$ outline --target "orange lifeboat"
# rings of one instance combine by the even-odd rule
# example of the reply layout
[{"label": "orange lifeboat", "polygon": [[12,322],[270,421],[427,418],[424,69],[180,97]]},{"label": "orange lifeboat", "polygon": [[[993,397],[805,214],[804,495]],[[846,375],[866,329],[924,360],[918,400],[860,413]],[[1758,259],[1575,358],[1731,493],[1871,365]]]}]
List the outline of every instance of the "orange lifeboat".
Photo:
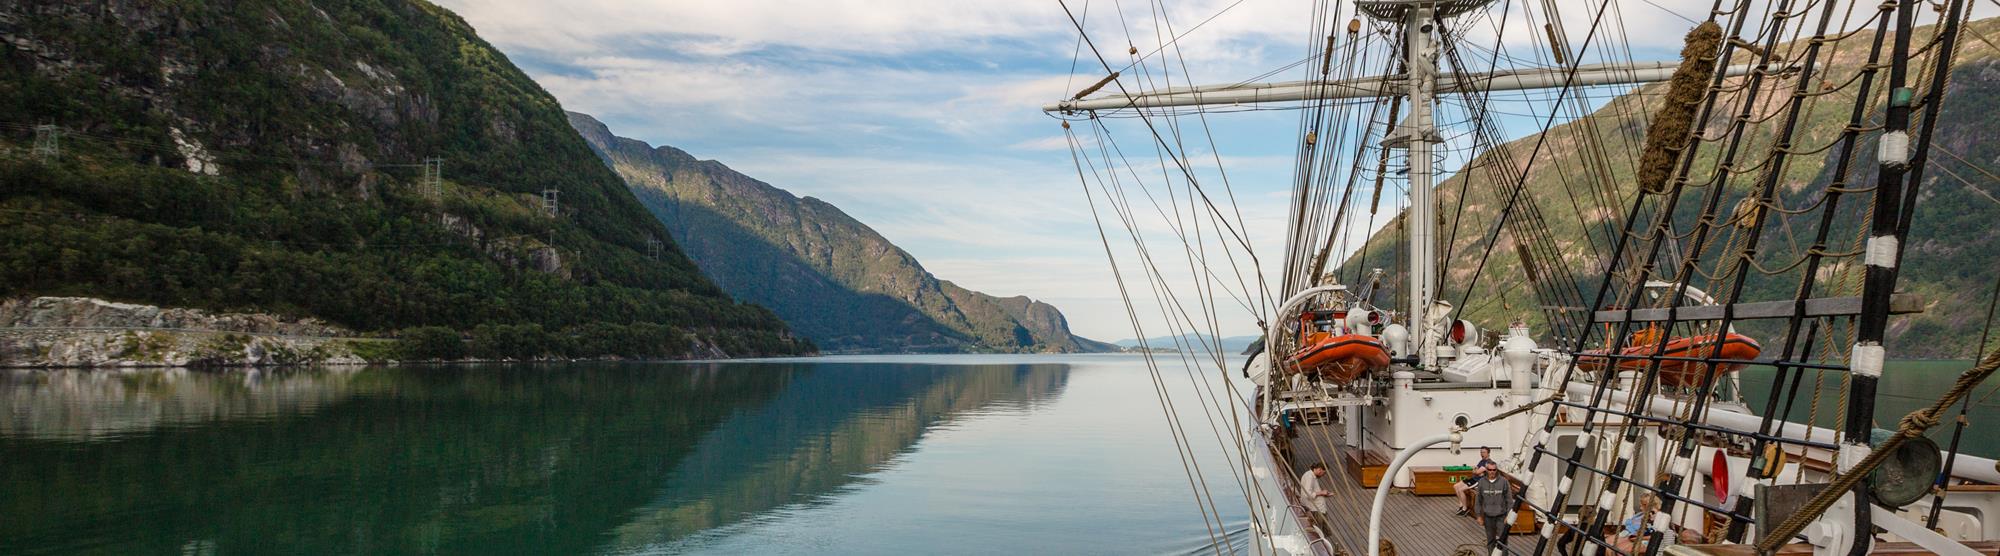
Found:
[{"label": "orange lifeboat", "polygon": [[1363,334],[1343,334],[1314,330],[1312,326],[1313,315],[1309,313],[1301,318],[1302,329],[1309,330],[1302,338],[1301,347],[1289,355],[1288,361],[1302,372],[1317,375],[1323,380],[1339,384],[1350,382],[1367,373],[1386,369],[1390,363],[1389,352],[1379,339]]},{"label": "orange lifeboat", "polygon": [[[1631,345],[1619,351],[1621,356],[1651,356],[1657,352],[1665,357],[1706,358],[1746,361],[1753,359],[1761,353],[1761,345],[1753,338],[1733,332],[1725,334],[1718,349],[1713,333],[1670,338],[1663,347],[1658,347],[1659,335],[1657,328],[1650,327],[1633,334]],[[1699,385],[1703,380],[1741,369],[1742,363],[1711,364],[1702,362],[1673,359],[1659,361],[1659,384],[1666,387],[1691,387]],[[1599,371],[1605,367],[1607,358],[1587,356],[1604,354],[1606,350],[1588,350],[1579,358],[1578,367],[1588,371]],[[1648,359],[1622,358],[1616,365],[1618,369],[1643,371],[1647,367]]]}]

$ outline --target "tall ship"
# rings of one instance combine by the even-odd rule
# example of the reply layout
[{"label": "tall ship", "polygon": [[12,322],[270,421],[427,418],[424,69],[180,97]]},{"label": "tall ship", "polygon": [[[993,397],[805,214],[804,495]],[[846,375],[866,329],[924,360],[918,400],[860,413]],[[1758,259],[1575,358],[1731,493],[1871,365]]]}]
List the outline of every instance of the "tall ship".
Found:
[{"label": "tall ship", "polygon": [[[1716,0],[1702,13],[1676,13],[1648,1],[1368,0],[1314,3],[1295,19],[1304,30],[1298,61],[1247,81],[1202,85],[1189,76],[1196,48],[1226,48],[1198,34],[1225,13],[1187,21],[1162,3],[1141,9],[1063,0],[1077,43],[1071,93],[1043,109],[1058,119],[1138,338],[1169,333],[1174,350],[1145,350],[1154,381],[1194,380],[1198,400],[1157,393],[1217,554],[2000,554],[2000,466],[1962,451],[1966,412],[2000,359],[1988,351],[1904,411],[1877,410],[1892,326],[1940,302],[1898,289],[1918,207],[1940,178],[1927,160],[1961,157],[1936,140],[1957,56],[1984,36],[1968,2]],[[1257,214],[1228,167],[1232,117],[1270,124],[1258,133],[1296,146],[1284,214]],[[1284,219],[1281,257],[1259,250],[1257,233]],[[1244,358],[1225,352],[1216,337],[1261,334]],[[1679,35],[1679,52],[1635,46],[1633,35]],[[1478,476],[1507,487],[1498,498],[1461,486]],[[1249,314],[1257,331],[1224,330],[1224,316]],[[1496,543],[1485,523],[1507,530]]]}]

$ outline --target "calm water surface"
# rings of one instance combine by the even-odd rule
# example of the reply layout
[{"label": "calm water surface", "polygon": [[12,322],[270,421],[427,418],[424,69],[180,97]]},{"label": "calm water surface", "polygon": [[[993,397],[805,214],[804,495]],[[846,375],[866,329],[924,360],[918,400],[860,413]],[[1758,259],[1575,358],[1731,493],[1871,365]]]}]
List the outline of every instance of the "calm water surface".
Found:
[{"label": "calm water surface", "polygon": [[[1972,361],[1923,360],[1889,362],[1878,387],[1875,418],[1877,428],[1895,429],[1903,416],[1912,411],[1931,405],[1954,384],[1960,374],[1972,366]],[[1799,422],[1811,421],[1822,427],[1838,429],[1845,420],[1837,401],[1842,389],[1843,373],[1831,371],[1820,373],[1808,370],[1791,404],[1780,403],[1780,407],[1789,409],[1788,419]],[[1959,449],[1964,453],[1989,458],[2000,457],[2000,394],[1972,405],[1967,413],[1968,426],[1960,436]],[[1743,370],[1741,378],[1745,400],[1752,407],[1764,411],[1775,370],[1763,368]],[[1928,435],[1943,450],[1950,449],[1954,426],[1961,404],[1952,407],[1942,420],[1944,424],[1931,430]],[[1991,379],[1972,394],[1975,401],[2000,387],[2000,380]],[[1816,392],[1821,401],[1815,413],[1812,401]]]},{"label": "calm water surface", "polygon": [[[944,356],[682,364],[588,364],[239,372],[143,371],[0,371],[0,554],[715,553],[1206,553],[1209,539],[1141,359],[1133,356]],[[1233,484],[1185,375],[1170,369],[1166,382],[1208,466],[1203,470],[1238,544],[1247,518]],[[1902,362],[1886,373],[1879,414],[1886,423],[1936,395],[1967,362]],[[1965,450],[1990,457],[2000,450],[1998,400],[1974,408]],[[1749,370],[1744,384],[1756,400],[1770,376]]]},{"label": "calm water surface", "polygon": [[[1129,356],[953,356],[820,359],[790,362],[433,367],[245,372],[139,371],[0,371],[0,554],[713,553],[1153,553],[1202,551],[1209,541],[1141,359]],[[1241,503],[1221,505],[1239,535],[1245,511]],[[1183,374],[1167,382],[1185,400],[1192,400],[1190,381]],[[1217,486],[1233,480],[1226,469],[1207,470]],[[1204,422],[1195,408],[1183,407],[1193,426]]]}]

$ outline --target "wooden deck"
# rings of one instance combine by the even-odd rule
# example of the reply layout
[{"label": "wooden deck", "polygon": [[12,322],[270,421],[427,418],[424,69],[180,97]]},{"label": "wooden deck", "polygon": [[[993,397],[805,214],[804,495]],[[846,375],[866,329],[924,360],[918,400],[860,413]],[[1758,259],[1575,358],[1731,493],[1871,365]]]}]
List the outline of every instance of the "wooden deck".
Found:
[{"label": "wooden deck", "polygon": [[[1459,504],[1454,496],[1415,496],[1403,489],[1391,492],[1384,509],[1383,536],[1395,545],[1400,555],[1452,555],[1464,546],[1474,554],[1485,554],[1480,524],[1472,518],[1455,515]],[[1330,531],[1328,537],[1334,547],[1359,555],[1367,555],[1368,519],[1375,490],[1361,488],[1343,465],[1329,465],[1327,481],[1336,495],[1328,502]],[[1511,535],[1509,547],[1512,553],[1527,554],[1533,550],[1537,536],[1533,534]],[[1319,459],[1319,455],[1312,453],[1294,454],[1293,464],[1300,469]],[[1302,430],[1296,446],[1300,451],[1313,452],[1304,442],[1313,434],[1326,434],[1326,429],[1310,432]]]},{"label": "wooden deck", "polygon": [[[1472,518],[1455,515],[1459,505],[1454,497],[1415,496],[1402,491],[1392,491],[1384,509],[1383,536],[1391,541],[1401,554],[1450,555],[1463,546],[1478,554],[1485,554],[1480,524]],[[1373,501],[1374,491],[1359,487],[1353,479],[1340,472],[1330,472],[1336,497],[1329,504],[1331,511],[1328,520],[1333,529],[1329,536],[1336,546],[1344,547],[1352,554],[1367,554],[1368,513]],[[1510,538],[1510,548],[1521,555],[1532,551],[1535,537],[1531,535],[1515,535]],[[1346,508],[1360,508],[1357,513]]]},{"label": "wooden deck", "polygon": [[[1869,554],[1877,556],[1913,556],[1935,554],[1932,552],[1918,547],[1912,543],[1902,542],[1878,542]],[[1756,556],[1755,549],[1746,545],[1689,545],[1705,553],[1719,556]],[[1980,554],[2000,554],[2000,541],[1976,541],[1968,543],[1967,547]],[[1812,555],[1812,548],[1801,543],[1780,547],[1775,553],[1780,556]]]}]

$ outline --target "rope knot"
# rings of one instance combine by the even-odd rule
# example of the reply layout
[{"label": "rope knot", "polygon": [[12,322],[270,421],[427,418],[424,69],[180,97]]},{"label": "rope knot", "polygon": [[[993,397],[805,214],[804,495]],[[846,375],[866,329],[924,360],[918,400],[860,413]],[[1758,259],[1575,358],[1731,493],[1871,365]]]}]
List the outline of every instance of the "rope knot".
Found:
[{"label": "rope knot", "polygon": [[1936,426],[1940,423],[1939,419],[1928,410],[1916,410],[1905,416],[1900,423],[1902,432],[1913,434],[1920,434],[1924,431]]}]

